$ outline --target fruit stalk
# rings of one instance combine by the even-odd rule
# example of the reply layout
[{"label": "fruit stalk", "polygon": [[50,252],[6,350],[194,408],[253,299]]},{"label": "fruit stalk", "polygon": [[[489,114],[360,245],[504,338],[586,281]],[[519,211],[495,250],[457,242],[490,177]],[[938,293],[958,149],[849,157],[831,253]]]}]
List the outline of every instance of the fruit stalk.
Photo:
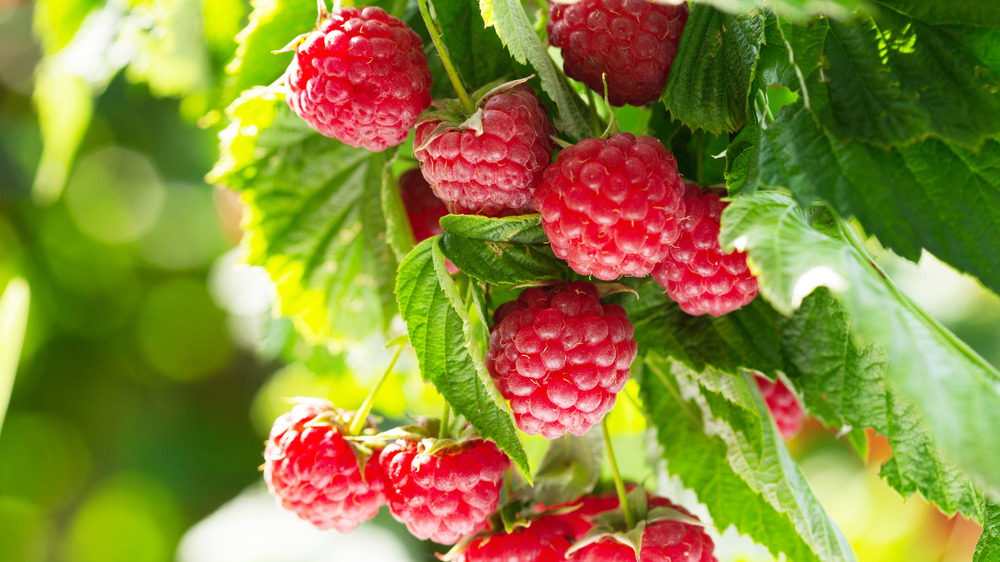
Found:
[{"label": "fruit stalk", "polygon": [[635,520],[628,503],[627,492],[624,482],[620,474],[614,453],[606,416],[602,421],[602,430],[608,458],[612,472],[617,493],[624,518],[628,529],[633,529],[635,526]]},{"label": "fruit stalk", "polygon": [[455,89],[459,99],[466,113],[471,115],[475,109],[450,58],[447,48],[443,43],[441,39],[441,34],[436,24],[430,14],[428,6],[428,0],[418,0],[418,6],[423,19],[432,40],[443,62],[447,74]]},{"label": "fruit stalk", "polygon": [[389,373],[391,373],[397,361],[401,354],[405,341],[399,341],[397,345],[396,351],[391,361],[387,367],[377,379],[362,405],[359,409],[349,428],[349,433],[355,436],[360,435],[365,426],[367,418],[373,406],[374,397],[386,379]]}]

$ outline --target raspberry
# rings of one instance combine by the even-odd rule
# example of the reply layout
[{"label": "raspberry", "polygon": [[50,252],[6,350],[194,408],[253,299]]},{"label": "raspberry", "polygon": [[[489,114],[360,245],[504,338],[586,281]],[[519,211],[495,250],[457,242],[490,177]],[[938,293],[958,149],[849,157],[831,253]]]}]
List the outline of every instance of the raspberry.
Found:
[{"label": "raspberry", "polygon": [[795,435],[801,427],[805,416],[804,412],[794,393],[779,379],[773,382],[762,376],[756,375],[756,381],[780,432],[783,438],[787,439]]},{"label": "raspberry", "polygon": [[709,314],[719,316],[740,308],[753,300],[759,291],[757,281],[748,268],[745,252],[724,253],[719,244],[720,216],[727,203],[720,200],[719,196],[711,193],[704,194],[697,185],[687,184],[685,199],[686,212],[681,224],[681,234],[665,259],[653,272],[653,277],[680,306],[682,310],[691,315]]},{"label": "raspberry", "polygon": [[486,365],[500,392],[510,403],[518,427],[527,434],[540,434],[550,439],[564,435],[567,431],[577,435],[583,434],[602,419],[614,406],[616,395],[624,387],[630,376],[630,367],[637,353],[633,327],[622,308],[617,305],[600,303],[597,288],[592,284],[580,281],[546,288],[531,288],[521,293],[517,300],[505,304],[496,311],[486,358]]},{"label": "raspberry", "polygon": [[476,438],[427,452],[427,442],[413,439],[399,439],[386,446],[379,456],[378,461],[386,475],[387,486],[386,495],[391,513],[395,519],[405,524],[411,533],[422,540],[428,539],[441,544],[453,544],[464,536],[473,534],[483,529],[488,518],[497,508],[503,475],[509,464],[509,459],[491,442]]},{"label": "raspberry", "polygon": [[556,134],[547,117],[547,111],[528,84],[518,84],[506,89],[502,87],[484,96],[478,104],[477,117],[461,124],[429,114],[418,123],[416,130],[414,155],[419,161],[424,176],[452,213],[502,216],[532,212],[532,191],[541,180],[543,170],[550,162],[553,143],[549,136]]},{"label": "raspberry", "polygon": [[576,538],[573,528],[561,516],[549,515],[530,522],[527,526],[519,527],[509,533],[495,532],[473,540],[468,547],[453,558],[453,562],[563,562],[567,550]]},{"label": "raspberry", "polygon": [[415,239],[418,242],[443,232],[439,220],[449,212],[443,202],[435,196],[430,187],[417,167],[402,174],[399,180],[401,196]]},{"label": "raspberry", "polygon": [[[680,520],[670,519],[654,519],[647,521],[642,537],[638,562],[717,562],[714,553],[714,544],[701,526]],[[611,538],[607,537],[584,547],[570,555],[567,560],[574,562],[636,562],[636,555],[633,548]],[[665,498],[652,497],[648,500],[650,510],[661,507],[675,510],[694,520],[694,516],[683,508],[675,505]]]},{"label": "raspberry", "polygon": [[405,23],[376,7],[354,8],[336,8],[302,41],[286,73],[286,82],[290,90],[287,100],[292,109],[323,135],[335,138],[347,144],[377,152],[402,143],[416,122],[420,113],[430,105],[431,76],[420,38]]},{"label": "raspberry", "polygon": [[353,448],[343,437],[348,414],[326,402],[316,400],[298,404],[288,413],[278,418],[273,425],[265,451],[264,477],[272,494],[278,498],[281,505],[321,529],[333,528],[342,533],[350,532],[363,521],[373,518],[385,500],[382,471],[375,462],[361,462]]},{"label": "raspberry", "polygon": [[608,101],[614,105],[643,105],[657,100],[665,87],[670,69],[675,57],[683,28],[688,16],[686,4],[669,5],[647,0],[582,0],[571,4],[554,1],[550,3],[550,18],[547,26],[550,44],[561,49],[566,75],[583,82],[599,94],[605,93],[601,75],[607,74]]},{"label": "raspberry", "polygon": [[666,255],[669,247],[679,235],[679,219],[684,210],[682,198],[685,189],[673,157],[654,137],[636,137],[628,133],[619,133],[607,139],[587,139],[561,151],[557,161],[545,170],[543,181],[535,191],[534,205],[542,215],[543,228],[552,245],[552,250],[578,273],[609,281],[623,275],[645,278]]}]

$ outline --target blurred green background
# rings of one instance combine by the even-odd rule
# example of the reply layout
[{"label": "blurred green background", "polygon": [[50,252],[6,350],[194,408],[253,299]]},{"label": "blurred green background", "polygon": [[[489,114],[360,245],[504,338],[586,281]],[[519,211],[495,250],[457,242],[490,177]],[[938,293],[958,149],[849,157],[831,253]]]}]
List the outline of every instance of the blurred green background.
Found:
[{"label": "blurred green background", "polygon": [[[6,287],[0,321],[0,562],[55,560],[107,562],[185,561],[432,560],[432,548],[409,539],[386,513],[347,537],[317,531],[274,506],[257,469],[271,420],[289,407],[282,398],[303,395],[332,397],[347,407],[356,406],[391,356],[377,339],[329,348],[311,347],[295,334],[288,321],[271,317],[272,289],[264,272],[237,264],[241,208],[237,197],[204,183],[217,155],[216,135],[224,124],[221,110],[224,69],[250,8],[246,0],[0,0],[0,289]],[[905,502],[877,479],[877,467],[890,453],[877,437],[866,466],[834,435],[811,423],[790,445],[828,509],[854,543],[861,560],[954,561],[970,559],[979,526],[944,517],[916,497]],[[995,364],[1000,363],[1000,305],[976,284],[929,258],[916,267],[884,254],[883,261],[917,301]],[[376,406],[390,420],[440,412],[439,398],[414,375],[414,358],[406,356]],[[641,480],[653,472],[644,462],[641,415],[625,400],[613,416],[626,472]],[[719,560],[764,560],[757,548],[728,535],[719,544]],[[6,418],[1,413],[20,350]],[[536,456],[543,452],[540,441],[528,443]]]}]

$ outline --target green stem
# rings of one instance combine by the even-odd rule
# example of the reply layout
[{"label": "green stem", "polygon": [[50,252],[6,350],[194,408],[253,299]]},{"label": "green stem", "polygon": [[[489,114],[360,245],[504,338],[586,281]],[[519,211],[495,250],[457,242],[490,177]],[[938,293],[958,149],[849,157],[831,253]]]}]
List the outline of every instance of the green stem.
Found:
[{"label": "green stem", "polygon": [[401,341],[397,347],[396,351],[389,365],[377,379],[354,419],[352,421],[349,430],[350,435],[356,436],[360,435],[364,428],[367,418],[373,407],[374,397],[388,376],[392,371],[401,354],[404,345]]},{"label": "green stem", "polygon": [[467,114],[471,115],[475,109],[467,93],[450,58],[448,51],[441,39],[441,33],[430,14],[428,6],[428,0],[418,0],[418,6],[425,24],[433,42],[443,62],[446,71]]},{"label": "green stem", "polygon": [[450,433],[448,427],[450,424],[450,404],[445,400],[443,411],[440,422],[438,439],[445,439],[450,437]]},{"label": "green stem", "polygon": [[589,109],[588,113],[590,118],[592,128],[595,137],[600,137],[603,133],[604,128],[597,110],[596,101],[593,91],[588,87],[586,90],[588,101]]},{"label": "green stem", "polygon": [[627,493],[624,482],[620,474],[613,450],[610,434],[607,423],[607,416],[602,421],[602,429],[609,462],[614,479],[615,486],[625,520],[627,526],[629,530],[635,528],[635,520],[628,503]]}]

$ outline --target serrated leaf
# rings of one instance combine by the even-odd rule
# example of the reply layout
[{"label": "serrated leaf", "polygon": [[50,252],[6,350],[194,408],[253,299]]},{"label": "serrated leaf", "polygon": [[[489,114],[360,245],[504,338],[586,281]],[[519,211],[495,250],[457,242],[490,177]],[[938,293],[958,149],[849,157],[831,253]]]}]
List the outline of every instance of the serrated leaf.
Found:
[{"label": "serrated leaf", "polygon": [[549,448],[535,476],[534,487],[530,493],[533,500],[552,506],[572,501],[591,492],[599,479],[604,458],[604,446],[602,430],[598,425],[583,436],[568,434],[549,442]]},{"label": "serrated leaf", "polygon": [[771,10],[787,18],[801,20],[817,14],[823,14],[829,17],[838,18],[847,17],[853,10],[864,5],[864,0],[694,0],[694,2],[708,4],[727,12],[739,14],[766,9]]},{"label": "serrated leaf", "polygon": [[476,89],[513,71],[513,62],[496,33],[486,27],[479,9],[477,0],[440,0],[433,4],[436,20],[442,32],[442,40],[448,49],[451,59],[469,88]]},{"label": "serrated leaf", "polygon": [[816,287],[824,286],[839,294],[849,312],[860,342],[877,341],[889,352],[888,380],[892,388],[916,405],[946,457],[962,466],[979,484],[996,497],[1000,488],[1000,435],[995,430],[1000,424],[1000,373],[902,295],[880,271],[874,268],[868,257],[843,240],[831,238],[811,228],[802,210],[787,196],[773,192],[762,192],[737,198],[724,211],[720,242],[730,246],[739,238],[745,245],[764,297],[781,312],[789,316]]},{"label": "serrated leaf", "polygon": [[826,135],[814,122],[801,100],[780,112],[773,124],[761,132],[756,157],[749,162],[747,181],[741,191],[751,191],[762,185],[787,186],[802,205],[824,199],[843,216],[856,217],[868,231],[901,256],[917,261],[922,247],[956,268],[975,276],[995,293],[1000,293],[1000,254],[982,251],[983,240],[1000,240],[1000,142],[990,139],[976,152],[932,139],[887,152],[858,143],[841,143]]},{"label": "serrated leaf", "polygon": [[1000,507],[997,503],[984,500],[984,505],[983,510],[985,515],[983,522],[983,532],[977,544],[973,559],[973,562],[996,562],[1000,561]]},{"label": "serrated leaf", "polygon": [[397,277],[396,292],[400,313],[407,326],[410,342],[416,352],[422,376],[434,385],[456,412],[464,416],[484,438],[490,439],[503,449],[530,482],[530,467],[510,410],[489,378],[482,363],[482,356],[472,334],[471,320],[453,284],[442,286],[442,280],[447,276],[443,255],[437,247],[438,236],[423,241],[406,256],[400,265]]},{"label": "serrated leaf", "polygon": [[[384,249],[384,243],[366,237],[362,221],[365,209],[375,214],[384,155],[374,155],[362,149],[354,149],[320,135],[295,116],[282,100],[265,91],[246,95],[230,109],[231,125],[224,133],[220,160],[209,178],[239,191],[248,207],[243,244],[247,263],[264,266],[276,284],[281,313],[293,317],[298,329],[314,343],[330,338],[359,340],[388,322],[379,289],[386,284],[385,260],[393,259]],[[369,234],[379,239],[378,225],[369,225]]]},{"label": "serrated leaf", "polygon": [[969,517],[981,520],[976,491],[971,481],[952,463],[945,459],[913,404],[901,397],[886,381],[886,354],[878,344],[872,343],[862,347],[855,343],[849,315],[829,291],[822,289],[814,292],[783,328],[783,346],[788,352],[787,374],[800,392],[808,409],[834,427],[871,428],[888,439],[893,453],[892,458],[882,466],[881,477],[905,498],[917,491],[949,516],[958,511]]},{"label": "serrated leaf", "polygon": [[895,147],[932,137],[976,148],[988,137],[1000,133],[1000,75],[962,46],[967,29],[962,27],[939,27],[916,20],[895,10],[886,9],[875,18],[862,11],[850,21],[839,22],[825,18],[811,19],[807,25],[779,21],[779,28],[798,70],[802,87],[807,93],[807,106],[834,137],[840,140],[855,140],[882,147]]},{"label": "serrated leaf", "polygon": [[480,281],[493,284],[518,284],[559,277],[567,273],[566,264],[552,253],[542,229],[539,215],[526,215],[502,218],[491,218],[472,215],[447,215],[441,219],[441,225],[445,232],[441,242],[442,249],[451,261],[465,273]]},{"label": "serrated leaf", "polygon": [[781,440],[758,393],[747,385],[747,380],[710,369],[698,373],[652,353],[647,358],[648,371],[641,382],[643,402],[657,423],[658,437],[669,472],[679,477],[708,509],[716,527],[721,531],[731,526],[765,546],[776,556],[782,551],[789,560],[854,560],[853,553],[840,532],[819,505]]},{"label": "serrated leaf", "polygon": [[534,68],[541,80],[542,89],[551,97],[559,111],[559,117],[556,121],[557,128],[577,141],[592,136],[586,118],[581,110],[582,102],[575,92],[571,89],[566,79],[552,61],[529,19],[520,0],[479,0],[481,13],[487,26],[492,26],[501,40],[516,61]]},{"label": "serrated leaf", "polygon": [[747,121],[747,99],[759,46],[764,38],[764,16],[757,12],[736,16],[727,14],[705,4],[694,4],[683,33],[662,100],[673,116],[692,129],[701,128],[714,134],[737,130]]}]

